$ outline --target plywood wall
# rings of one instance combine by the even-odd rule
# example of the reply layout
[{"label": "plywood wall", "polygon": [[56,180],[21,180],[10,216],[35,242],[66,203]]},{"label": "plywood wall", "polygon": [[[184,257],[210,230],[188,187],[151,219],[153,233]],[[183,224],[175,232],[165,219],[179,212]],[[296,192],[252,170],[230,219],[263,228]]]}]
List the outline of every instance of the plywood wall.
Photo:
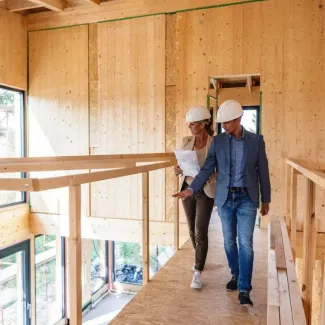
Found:
[{"label": "plywood wall", "polygon": [[[92,38],[87,46],[87,26],[67,28],[57,30],[30,33],[30,56],[31,107],[41,117],[32,128],[33,139],[48,139],[49,135],[43,136],[40,129],[57,136],[50,136],[50,145],[31,141],[31,152],[48,154],[48,150],[52,145],[61,147],[55,153],[87,153],[87,147],[92,154],[101,153],[170,151],[180,145],[182,137],[189,133],[183,121],[187,110],[191,105],[205,105],[208,91],[208,77],[220,75],[245,74],[261,74],[262,108],[262,132],[265,138],[270,167],[272,188],[272,200],[270,216],[280,218],[284,216],[284,158],[290,157],[308,160],[325,165],[325,144],[322,136],[325,123],[324,104],[324,20],[325,10],[319,6],[319,1],[295,0],[287,1],[271,0],[246,4],[120,21],[97,24],[97,48],[98,80],[97,89],[98,93],[97,128],[87,129],[87,87],[88,81],[87,64],[88,49],[94,44]],[[112,182],[103,182],[93,186],[91,193],[91,215],[124,218],[137,218],[141,217],[138,177]],[[165,175],[159,171],[151,180],[151,196],[155,198],[155,209],[150,211],[153,220],[172,220],[173,203],[169,198],[174,189],[172,172],[168,171],[166,178],[167,198],[164,202]],[[66,114],[78,116],[81,123],[70,126],[58,121]],[[321,217],[325,212],[323,203],[325,196],[320,189],[317,195],[317,212]],[[56,99],[64,97],[79,109],[74,112],[57,103]],[[78,93],[78,100],[74,101],[66,82],[71,76],[76,76],[72,91]],[[37,43],[35,35],[47,35]],[[321,221],[320,229],[325,230],[325,222]],[[52,129],[67,130],[56,134]],[[92,143],[87,143],[88,136]]]},{"label": "plywood wall", "polygon": [[26,17],[0,9],[0,84],[25,90],[27,87],[27,21]]},{"label": "plywood wall", "polygon": [[28,204],[20,204],[16,206],[6,207],[0,209],[0,250],[4,248],[22,241],[26,240],[30,238],[29,227],[30,226],[29,219],[29,208]]},{"label": "plywood wall", "polygon": [[[165,15],[138,19],[30,33],[30,156],[73,155],[102,154],[165,152]],[[141,179],[138,175],[92,184],[90,194],[91,208],[87,215],[115,218],[142,218]],[[67,189],[31,194],[32,211],[67,214]],[[150,172],[150,216],[152,220],[165,220],[165,170]]]},{"label": "plywood wall", "polygon": [[[89,150],[88,119],[88,26],[80,26],[72,28],[29,33],[29,108],[28,112],[29,126],[29,146],[28,151],[30,156],[87,155]],[[30,194],[32,211],[63,214],[68,213],[68,188]],[[36,177],[57,176],[66,174],[69,172],[50,172],[46,173],[32,173]],[[87,205],[88,201],[86,191],[86,186],[83,186],[83,203]]]},{"label": "plywood wall", "polygon": [[[142,153],[165,152],[165,15],[144,18],[99,24],[98,28],[99,70],[99,131],[100,137],[98,146],[92,148],[92,154]],[[142,204],[141,179],[139,175],[96,183],[92,185],[92,201],[91,216],[125,218],[142,218],[141,210]],[[165,171],[161,170],[150,173],[150,219],[155,220],[165,220]]]},{"label": "plywood wall", "polygon": [[[284,216],[284,157],[300,158],[318,163],[325,163],[325,144],[322,138],[325,123],[324,100],[325,79],[324,74],[324,27],[325,10],[319,7],[319,2],[299,0],[289,1],[273,0],[266,2],[183,13],[177,13],[176,42],[178,46],[178,60],[176,61],[177,81],[176,103],[178,112],[176,138],[178,144],[187,131],[181,122],[190,106],[196,104],[205,104],[207,89],[207,76],[239,74],[261,73],[262,109],[262,133],[265,138],[271,173],[272,193],[271,216],[279,218]],[[321,218],[325,213],[323,204],[325,197],[321,191],[318,197],[317,210]],[[325,229],[325,218],[323,218],[320,229]]]}]

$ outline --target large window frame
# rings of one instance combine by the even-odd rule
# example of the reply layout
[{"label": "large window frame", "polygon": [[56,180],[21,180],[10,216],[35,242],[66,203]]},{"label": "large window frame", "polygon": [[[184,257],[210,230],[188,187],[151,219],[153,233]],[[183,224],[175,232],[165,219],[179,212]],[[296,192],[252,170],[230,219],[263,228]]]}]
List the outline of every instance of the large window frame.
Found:
[{"label": "large window frame", "polygon": [[31,255],[30,246],[30,239],[17,244],[0,250],[0,260],[11,255],[21,252],[22,254],[22,281],[23,289],[22,287],[23,293],[23,308],[22,312],[23,316],[23,325],[31,325],[31,280],[30,282],[31,276],[31,272],[30,253]]},{"label": "large window frame", "polygon": [[[61,319],[56,321],[53,325],[60,324],[64,321],[67,315],[67,301],[66,297],[67,293],[66,281],[67,283],[66,264],[66,238],[61,236],[60,238],[61,252],[61,259],[60,257],[61,263],[61,294],[62,304],[61,315]],[[33,266],[35,270],[35,278],[31,280],[35,282],[35,303],[36,301],[36,293],[37,295],[36,289],[36,264],[33,265]],[[40,234],[36,236],[35,235],[34,240],[39,237],[43,236],[47,236],[43,234]],[[33,253],[35,258],[33,259],[36,259],[36,245]],[[35,316],[36,314],[36,303],[34,307],[35,309]],[[35,321],[36,325],[37,325],[37,320],[35,317]]]},{"label": "large window frame", "polygon": [[[103,264],[105,271],[105,277],[101,279],[104,281],[104,282],[101,287],[96,290],[93,292],[91,292],[91,297],[96,299],[96,298],[101,290],[108,284],[109,280],[109,276],[108,272],[109,268],[109,255],[108,242],[107,240],[103,240],[104,244],[104,255],[105,259]],[[90,239],[91,241],[91,245],[93,245],[93,241],[97,240],[95,239]],[[95,248],[96,250],[96,247]],[[92,278],[91,279],[92,281]]]},{"label": "large window frame", "polygon": [[[26,131],[26,109],[25,111],[26,103],[26,96],[25,91],[18,89],[13,88],[0,84],[0,89],[6,90],[18,93],[20,97],[20,115],[21,119],[20,124],[20,135],[21,148],[20,157],[22,158],[26,156],[26,135],[25,137]],[[0,208],[4,208],[21,204],[26,203],[26,192],[22,191],[21,194],[21,200],[13,202],[6,204],[2,204],[1,203]],[[26,178],[26,172],[21,172],[21,178]]]}]

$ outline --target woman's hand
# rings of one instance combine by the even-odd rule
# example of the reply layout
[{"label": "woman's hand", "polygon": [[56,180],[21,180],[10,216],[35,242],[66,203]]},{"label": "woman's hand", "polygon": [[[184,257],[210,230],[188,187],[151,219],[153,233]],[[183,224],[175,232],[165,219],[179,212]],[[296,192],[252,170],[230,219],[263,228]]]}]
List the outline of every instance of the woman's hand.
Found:
[{"label": "woman's hand", "polygon": [[189,197],[193,194],[192,190],[188,189],[187,189],[183,191],[182,191],[179,193],[177,193],[171,196],[178,198],[182,198],[180,199],[184,200]]},{"label": "woman's hand", "polygon": [[182,175],[183,173],[183,172],[178,165],[174,167],[174,171],[176,176]]}]

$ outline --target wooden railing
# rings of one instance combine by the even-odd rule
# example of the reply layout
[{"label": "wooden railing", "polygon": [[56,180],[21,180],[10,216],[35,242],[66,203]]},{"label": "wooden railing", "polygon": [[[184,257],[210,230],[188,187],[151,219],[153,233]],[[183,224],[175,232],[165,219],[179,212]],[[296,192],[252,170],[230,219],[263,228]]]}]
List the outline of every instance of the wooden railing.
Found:
[{"label": "wooden railing", "polygon": [[[21,158],[4,159],[0,159],[0,173],[17,172],[48,171],[77,170],[113,169],[109,170],[83,173],[57,177],[43,178],[26,178],[22,179],[12,178],[0,178],[0,190],[21,191],[29,192],[36,191],[41,191],[65,187],[69,187],[69,224],[68,253],[70,261],[69,274],[69,295],[70,325],[82,325],[82,301],[81,271],[82,267],[81,256],[81,185],[120,177],[138,174],[142,174],[142,221],[143,229],[142,238],[143,260],[143,285],[149,281],[149,206],[150,199],[149,194],[149,172],[174,166],[176,163],[174,154],[170,153],[157,153],[155,154],[102,155],[84,156]],[[175,200],[174,237],[174,246],[176,252],[179,248],[179,227],[178,200]],[[175,176],[175,181],[178,186],[178,180]]]},{"label": "wooden railing", "polygon": [[[292,159],[286,160],[286,202],[285,224],[282,220],[278,225],[274,220],[270,224],[269,268],[268,289],[268,324],[312,324],[313,288],[313,276],[315,266],[319,219],[321,217],[315,213],[316,198],[316,185],[325,189],[325,173],[321,170],[317,170],[317,165]],[[301,288],[299,288],[297,278],[295,267],[294,267],[297,254],[297,207],[298,199],[303,201],[303,208],[302,215],[303,219],[302,266],[302,271]],[[298,175],[301,175],[303,180],[303,194],[298,193]],[[322,299],[323,303],[322,321],[321,324],[325,324],[325,310],[324,306],[325,298],[324,295]],[[287,281],[291,309],[287,302],[286,281]]]},{"label": "wooden railing", "polygon": [[291,250],[289,238],[285,222],[277,220],[272,220],[269,225],[269,238],[268,261],[268,298],[267,325],[307,325],[300,293],[293,255]]}]

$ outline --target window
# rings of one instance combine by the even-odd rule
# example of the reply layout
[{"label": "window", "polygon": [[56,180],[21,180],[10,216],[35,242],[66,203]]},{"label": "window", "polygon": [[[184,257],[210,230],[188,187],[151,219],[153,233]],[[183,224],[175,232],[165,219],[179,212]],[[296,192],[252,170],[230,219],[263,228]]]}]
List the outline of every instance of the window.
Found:
[{"label": "window", "polygon": [[29,257],[30,249],[29,241],[27,241],[0,251],[0,325],[14,325],[19,324],[30,325],[30,281],[29,283],[30,275],[30,261]]},{"label": "window", "polygon": [[143,279],[142,268],[142,245],[139,243],[115,242],[114,248],[115,268],[115,281],[123,283],[138,284],[142,284]]},{"label": "window", "polygon": [[[143,281],[142,247],[140,243],[115,242],[114,247],[115,280],[116,282],[140,285]],[[173,254],[173,249],[168,246],[154,245],[150,245],[150,277],[152,277],[155,273],[159,271],[162,266],[170,259]]]},{"label": "window", "polygon": [[108,282],[107,271],[107,254],[108,252],[107,241],[101,240],[91,240],[91,294],[95,293],[100,289]]},{"label": "window", "polygon": [[[22,92],[0,87],[0,158],[5,158],[24,157],[24,117],[23,113],[24,101],[24,97]],[[0,198],[0,206],[5,206],[23,202],[25,198],[24,192],[10,191],[2,191]],[[24,177],[24,173],[19,173],[16,172],[12,173],[0,173],[0,177],[5,178],[19,178]]]},{"label": "window", "polygon": [[53,325],[63,318],[64,310],[63,290],[64,286],[64,239],[50,235],[43,235],[35,237],[35,249],[36,299],[36,325]]},{"label": "window", "polygon": [[[244,111],[244,114],[242,118],[242,124],[245,129],[251,132],[258,134],[260,133],[260,107],[258,106],[245,106],[247,107],[243,107]],[[218,133],[224,132],[224,130],[221,123],[219,123],[218,126]]]}]

